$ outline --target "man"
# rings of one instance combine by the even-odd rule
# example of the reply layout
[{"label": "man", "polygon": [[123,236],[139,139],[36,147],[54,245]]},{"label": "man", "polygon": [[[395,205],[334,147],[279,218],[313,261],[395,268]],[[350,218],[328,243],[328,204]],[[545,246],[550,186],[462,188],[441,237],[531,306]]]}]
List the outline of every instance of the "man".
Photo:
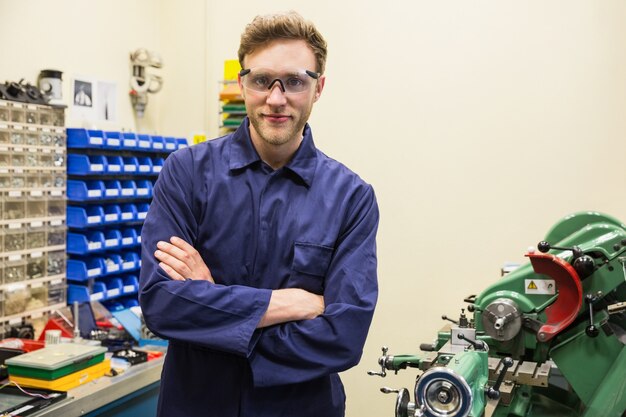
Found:
[{"label": "man", "polygon": [[249,116],[235,133],[170,154],[155,186],[153,201],[141,233],[143,242],[140,299],[147,325],[154,333],[170,340],[161,381],[159,412],[160,417],[344,416],[345,396],[338,374],[358,363],[373,314],[377,293],[375,237],[378,223],[378,209],[372,188],[344,166],[316,150],[307,120],[325,85],[326,42],[311,23],[294,12],[255,18],[242,35],[239,56],[242,69],[238,80]]}]

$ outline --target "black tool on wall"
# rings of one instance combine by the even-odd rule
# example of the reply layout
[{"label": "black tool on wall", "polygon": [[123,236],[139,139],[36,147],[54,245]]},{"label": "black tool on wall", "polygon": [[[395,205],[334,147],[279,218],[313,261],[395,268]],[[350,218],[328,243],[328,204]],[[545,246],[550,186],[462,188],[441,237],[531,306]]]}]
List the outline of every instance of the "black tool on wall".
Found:
[{"label": "black tool on wall", "polygon": [[0,84],[0,99],[35,104],[48,104],[49,98],[45,95],[35,86],[29,83],[24,83],[23,79],[18,82],[7,81],[3,84]]}]

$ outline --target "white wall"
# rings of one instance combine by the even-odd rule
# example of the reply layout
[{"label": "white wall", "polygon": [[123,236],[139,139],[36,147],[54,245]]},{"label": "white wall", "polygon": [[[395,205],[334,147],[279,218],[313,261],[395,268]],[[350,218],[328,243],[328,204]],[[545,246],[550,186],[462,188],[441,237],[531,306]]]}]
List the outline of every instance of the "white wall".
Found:
[{"label": "white wall", "polygon": [[[348,417],[393,415],[394,398],[378,393],[379,386],[412,387],[415,374],[410,371],[381,380],[364,374],[375,367],[381,344],[390,345],[392,354],[415,353],[420,342],[431,341],[442,323],[439,315],[457,316],[464,296],[477,292],[497,279],[500,266],[507,261],[522,261],[526,247],[537,243],[553,223],[568,213],[581,210],[600,210],[626,221],[625,168],[626,142],[626,4],[621,1],[461,1],[333,1],[241,0],[236,3],[197,0],[63,1],[0,0],[1,79],[35,78],[41,68],[56,67],[69,73],[93,75],[118,82],[120,90],[129,82],[128,52],[142,46],[162,52],[165,89],[151,100],[145,120],[137,127],[125,94],[119,94],[120,126],[183,135],[201,131],[217,135],[218,89],[225,59],[235,59],[241,31],[255,14],[294,9],[315,22],[329,41],[326,88],[310,120],[317,145],[332,157],[341,160],[375,186],[380,206],[379,257],[380,301],[361,364],[344,375],[348,397]],[[36,29],[25,32],[21,18],[27,14]],[[91,15],[86,24],[76,23]]]}]

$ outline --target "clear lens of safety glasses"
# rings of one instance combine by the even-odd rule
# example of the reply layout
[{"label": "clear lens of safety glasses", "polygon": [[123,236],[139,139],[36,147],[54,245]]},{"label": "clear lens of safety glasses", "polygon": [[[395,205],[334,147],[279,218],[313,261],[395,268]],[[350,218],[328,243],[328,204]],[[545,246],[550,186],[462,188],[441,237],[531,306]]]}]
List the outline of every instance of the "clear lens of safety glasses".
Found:
[{"label": "clear lens of safety glasses", "polygon": [[297,94],[309,91],[314,85],[320,74],[312,71],[300,69],[286,70],[278,71],[262,68],[242,69],[239,74],[241,78],[242,84],[245,88],[256,92],[267,93],[273,88],[277,82],[282,92],[286,94]]}]

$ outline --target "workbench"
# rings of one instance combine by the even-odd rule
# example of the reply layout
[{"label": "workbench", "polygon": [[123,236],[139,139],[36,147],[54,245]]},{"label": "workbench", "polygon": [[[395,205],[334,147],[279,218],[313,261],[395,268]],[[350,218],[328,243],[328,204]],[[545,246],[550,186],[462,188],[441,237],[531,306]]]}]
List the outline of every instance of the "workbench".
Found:
[{"label": "workbench", "polygon": [[102,377],[68,391],[67,398],[36,413],[31,417],[96,417],[156,417],[157,401],[161,374],[164,358],[162,357],[141,364],[133,365],[122,374],[112,377]]}]

